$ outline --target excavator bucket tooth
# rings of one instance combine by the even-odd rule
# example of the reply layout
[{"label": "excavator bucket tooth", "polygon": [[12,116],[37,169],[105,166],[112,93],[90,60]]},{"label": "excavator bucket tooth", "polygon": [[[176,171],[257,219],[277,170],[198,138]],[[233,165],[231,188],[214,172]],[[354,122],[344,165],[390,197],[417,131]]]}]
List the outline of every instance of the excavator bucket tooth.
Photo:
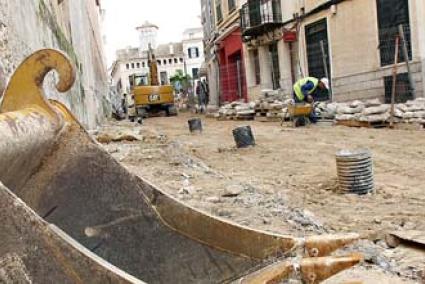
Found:
[{"label": "excavator bucket tooth", "polygon": [[313,236],[306,238],[305,243],[305,247],[306,255],[312,257],[316,257],[329,256],[333,252],[350,244],[358,240],[361,237],[357,234],[351,233],[353,234],[341,234],[327,235]]},{"label": "excavator bucket tooth", "polygon": [[305,283],[312,284],[319,283],[342,271],[352,267],[360,263],[363,259],[362,255],[358,254],[351,254],[353,255],[338,257],[326,257],[310,258],[306,258],[301,261],[300,267],[300,271],[302,279]]},{"label": "excavator bucket tooth", "polygon": [[[56,70],[59,76],[58,90],[65,93],[74,83],[74,70],[69,60],[60,52],[50,49],[39,51],[27,58],[18,68],[6,89],[0,109],[0,188],[0,212],[3,219],[0,230],[0,269],[10,267],[7,263],[17,263],[23,268],[10,272],[35,283],[139,283],[144,280],[150,283],[228,283],[260,270],[270,283],[284,277],[290,269],[280,263],[269,265],[271,259],[284,260],[287,255],[295,253],[304,243],[294,237],[269,233],[251,229],[227,222],[196,210],[169,196],[153,184],[132,174],[114,159],[91,138],[68,109],[60,102],[46,100],[42,88],[44,78],[49,71]],[[337,269],[332,266],[323,272],[315,270],[319,265],[315,262],[306,262],[303,267],[309,272],[313,271],[319,280],[350,265],[340,264]],[[254,282],[243,283],[262,283],[260,278],[252,278]]]}]

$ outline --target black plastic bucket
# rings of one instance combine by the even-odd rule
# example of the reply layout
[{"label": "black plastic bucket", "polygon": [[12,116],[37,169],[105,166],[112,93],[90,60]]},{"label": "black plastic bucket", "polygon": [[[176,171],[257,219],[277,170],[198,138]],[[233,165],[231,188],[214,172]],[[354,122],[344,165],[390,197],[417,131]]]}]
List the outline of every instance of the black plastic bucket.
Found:
[{"label": "black plastic bucket", "polygon": [[255,140],[250,126],[243,126],[237,128],[233,130],[233,134],[235,142],[236,142],[237,148],[244,148],[252,146],[255,146]]},{"label": "black plastic bucket", "polygon": [[191,133],[193,133],[197,132],[201,133],[203,131],[202,122],[200,118],[195,118],[188,120],[189,128],[189,129]]}]

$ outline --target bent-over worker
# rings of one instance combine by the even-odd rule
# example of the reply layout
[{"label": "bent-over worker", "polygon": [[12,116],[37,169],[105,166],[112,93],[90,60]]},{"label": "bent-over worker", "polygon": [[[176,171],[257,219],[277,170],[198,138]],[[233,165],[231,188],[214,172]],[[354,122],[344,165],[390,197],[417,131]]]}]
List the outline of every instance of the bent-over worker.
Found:
[{"label": "bent-over worker", "polygon": [[[304,102],[309,103],[313,105],[314,102],[318,96],[320,91],[329,90],[329,80],[326,78],[319,79],[312,77],[307,77],[302,79],[301,79],[295,83],[293,87],[295,103],[300,103]],[[313,108],[309,118],[312,123],[317,123],[317,118]]]},{"label": "bent-over worker", "polygon": [[326,78],[319,79],[312,77],[308,77],[301,79],[295,83],[293,87],[294,93],[294,99],[296,103],[306,102],[313,103],[319,91],[324,90],[329,90],[329,80]]}]

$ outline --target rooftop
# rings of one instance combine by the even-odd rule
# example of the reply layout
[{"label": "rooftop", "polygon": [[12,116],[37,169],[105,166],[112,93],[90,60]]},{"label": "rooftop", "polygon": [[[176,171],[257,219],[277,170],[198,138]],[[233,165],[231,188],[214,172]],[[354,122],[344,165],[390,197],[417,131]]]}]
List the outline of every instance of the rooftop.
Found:
[{"label": "rooftop", "polygon": [[140,26],[135,28],[138,29],[150,28],[154,28],[158,29],[160,28],[156,25],[147,21],[145,21],[144,24],[143,24]]},{"label": "rooftop", "polygon": [[[177,43],[161,44],[154,50],[154,53],[157,58],[178,56],[182,56],[183,54],[183,44],[180,42]],[[138,48],[125,48],[127,49],[123,49],[117,50],[116,55],[118,60],[122,60],[139,59],[141,58],[146,59],[148,56],[147,51],[143,51],[143,52]],[[170,53],[170,46],[171,44],[173,48],[173,54]]]}]

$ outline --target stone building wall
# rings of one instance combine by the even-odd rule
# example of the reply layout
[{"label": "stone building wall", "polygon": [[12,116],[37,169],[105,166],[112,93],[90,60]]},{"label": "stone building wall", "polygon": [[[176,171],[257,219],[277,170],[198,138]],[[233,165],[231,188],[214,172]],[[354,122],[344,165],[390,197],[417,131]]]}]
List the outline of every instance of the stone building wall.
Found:
[{"label": "stone building wall", "polygon": [[23,6],[23,1],[0,0],[0,69],[4,76],[0,75],[0,89],[2,80],[8,80],[20,62],[31,53],[42,48],[51,48],[63,50],[71,59],[77,71],[77,80],[71,91],[67,94],[59,94],[54,88],[54,75],[50,75],[50,79],[45,82],[46,96],[56,99],[67,105],[80,121],[88,128],[95,128],[111,112],[108,82],[101,36],[99,18],[100,12],[99,1],[93,0],[27,0]]}]

